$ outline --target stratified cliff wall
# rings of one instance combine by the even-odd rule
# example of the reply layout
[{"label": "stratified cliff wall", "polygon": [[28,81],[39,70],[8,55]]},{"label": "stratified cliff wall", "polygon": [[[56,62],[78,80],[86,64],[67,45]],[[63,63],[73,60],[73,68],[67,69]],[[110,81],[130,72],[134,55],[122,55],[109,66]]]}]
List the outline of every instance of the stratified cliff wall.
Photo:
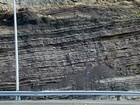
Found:
[{"label": "stratified cliff wall", "polygon": [[[140,0],[16,0],[17,7],[18,6],[23,7],[25,6],[30,7],[28,6],[32,7],[31,6],[38,9],[54,8],[60,7],[58,8],[60,8],[64,6],[68,6],[81,5],[87,5],[102,4],[107,4],[112,5],[113,2],[113,4],[116,3],[119,5],[123,4],[128,5],[135,4],[140,5]],[[0,5],[4,6],[2,7],[7,7],[7,5],[10,7],[14,6],[13,5],[13,0],[1,0]],[[8,9],[11,10],[11,9],[12,8]]]},{"label": "stratified cliff wall", "polygon": [[[138,90],[140,86],[140,75],[140,50],[139,46],[140,38],[140,12],[138,7],[132,5],[126,6],[127,5],[118,6],[118,4],[105,4],[103,5],[95,4],[90,6],[84,5],[47,10],[35,12],[31,8],[27,8],[23,10],[19,10],[17,14],[18,28],[18,36],[19,58],[20,87],[20,90],[31,90],[35,91],[40,90],[85,90],[87,86],[85,81],[88,81],[88,88],[91,90]],[[15,60],[13,23],[13,16],[12,14],[7,18],[2,12],[0,23],[1,27],[0,28],[0,82],[0,90],[15,90]]]}]

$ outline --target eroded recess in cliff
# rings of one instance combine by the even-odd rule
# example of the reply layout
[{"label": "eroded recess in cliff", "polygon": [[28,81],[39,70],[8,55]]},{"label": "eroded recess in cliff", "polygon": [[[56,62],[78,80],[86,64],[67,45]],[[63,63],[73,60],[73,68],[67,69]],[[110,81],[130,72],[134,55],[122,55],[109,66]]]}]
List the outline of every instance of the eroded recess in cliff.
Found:
[{"label": "eroded recess in cliff", "polygon": [[[88,65],[89,85],[89,89],[94,90],[131,90],[133,85],[137,90],[139,86],[139,79],[135,79],[129,82],[127,78],[124,80],[124,77],[135,76],[135,75],[139,76],[140,72],[140,66],[139,62],[140,54],[139,44],[140,40],[140,16],[138,7],[130,7],[108,6],[104,5],[102,6],[96,5],[92,6],[82,5],[83,6],[68,7],[56,9],[39,11],[29,8],[23,8],[18,11],[17,16],[18,25],[19,53],[20,90],[50,90],[54,89],[65,90],[82,90],[86,89],[86,68],[86,58]],[[5,12],[0,15],[1,17],[0,22],[1,28],[0,43],[0,72],[1,76],[0,78],[1,82],[0,87],[1,90],[14,90],[15,88],[14,45],[14,38],[12,30],[13,22],[13,14],[11,13]],[[121,82],[113,81],[114,77],[121,79],[125,81]],[[10,31],[4,32],[5,28]],[[8,17],[4,18],[6,13]]]}]

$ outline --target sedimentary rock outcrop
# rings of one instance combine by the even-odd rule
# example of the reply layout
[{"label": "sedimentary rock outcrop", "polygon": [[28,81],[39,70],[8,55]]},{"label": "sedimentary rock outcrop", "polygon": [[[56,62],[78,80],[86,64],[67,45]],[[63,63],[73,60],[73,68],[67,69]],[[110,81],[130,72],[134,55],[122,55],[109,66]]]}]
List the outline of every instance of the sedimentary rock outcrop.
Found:
[{"label": "sedimentary rock outcrop", "polygon": [[[139,82],[140,66],[140,50],[139,46],[140,38],[140,15],[138,7],[132,6],[134,7],[128,6],[121,7],[116,4],[112,5],[104,4],[105,5],[94,4],[96,5],[89,6],[83,5],[71,7],[66,7],[48,10],[38,10],[32,11],[24,9],[19,10],[17,14],[18,30],[19,63],[20,83],[20,90],[52,90],[56,89],[61,90],[82,90],[86,89],[86,82],[88,78],[88,88],[92,90],[130,90],[135,89],[131,87],[133,87],[137,90],[140,84]],[[13,20],[13,14],[11,13],[10,17],[0,20],[0,44],[0,82],[0,90],[15,90],[15,62],[14,43]],[[131,77],[131,83],[127,77]],[[118,81],[120,77],[123,81]]]}]

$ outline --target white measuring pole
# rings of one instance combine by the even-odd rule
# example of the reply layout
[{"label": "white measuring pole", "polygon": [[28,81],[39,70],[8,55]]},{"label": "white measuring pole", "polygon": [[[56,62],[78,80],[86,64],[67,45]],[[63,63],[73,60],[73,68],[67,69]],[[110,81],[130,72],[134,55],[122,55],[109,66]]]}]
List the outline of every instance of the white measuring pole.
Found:
[{"label": "white measuring pole", "polygon": [[[18,42],[17,29],[17,21],[16,8],[16,0],[13,0],[14,8],[14,26],[15,40],[15,55],[16,69],[16,91],[19,91],[19,71],[18,58]],[[18,96],[16,96],[16,100],[19,100],[21,98]]]}]

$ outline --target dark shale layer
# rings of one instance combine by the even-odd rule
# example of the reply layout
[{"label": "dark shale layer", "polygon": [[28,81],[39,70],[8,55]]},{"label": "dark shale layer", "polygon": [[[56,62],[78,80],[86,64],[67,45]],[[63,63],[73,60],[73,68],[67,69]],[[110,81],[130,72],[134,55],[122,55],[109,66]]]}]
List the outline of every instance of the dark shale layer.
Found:
[{"label": "dark shale layer", "polygon": [[[20,89],[25,91],[29,90],[33,91],[50,90],[85,90],[87,86],[86,83],[88,73],[88,90],[121,90],[125,91],[132,90],[139,90],[140,86],[140,42],[140,14],[139,7],[135,5],[131,5],[105,4],[97,4],[91,5],[76,5],[68,7],[64,6],[60,8],[51,9],[37,10],[33,8],[23,8],[19,9],[17,14],[18,28],[18,37],[19,59],[20,88]],[[13,13],[8,11],[1,11],[0,14],[0,81],[0,90],[15,90],[15,52],[14,41],[13,18]]]}]

